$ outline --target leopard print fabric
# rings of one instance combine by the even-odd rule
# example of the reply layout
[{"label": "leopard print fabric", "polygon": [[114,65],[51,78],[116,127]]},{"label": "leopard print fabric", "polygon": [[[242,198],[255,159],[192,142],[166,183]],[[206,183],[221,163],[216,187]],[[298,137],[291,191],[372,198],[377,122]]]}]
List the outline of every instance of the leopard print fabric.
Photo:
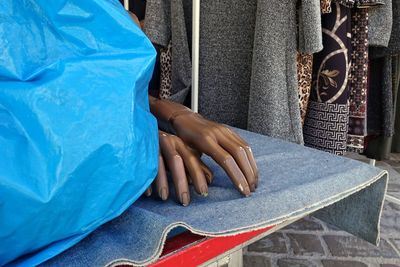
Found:
[{"label": "leopard print fabric", "polygon": [[172,53],[172,46],[171,41],[168,46],[165,48],[161,49],[160,58],[160,66],[161,70],[160,77],[160,88],[159,95],[160,99],[167,99],[171,97],[172,85],[172,61],[171,57]]},{"label": "leopard print fabric", "polygon": [[331,3],[332,0],[322,0],[320,1],[321,7],[321,13],[323,14],[327,14],[332,12]]},{"label": "leopard print fabric", "polygon": [[311,90],[312,78],[312,71],[313,55],[307,54],[297,53],[297,66],[298,82],[299,96],[299,100],[301,115],[301,120],[303,125],[306,116],[308,105]]}]

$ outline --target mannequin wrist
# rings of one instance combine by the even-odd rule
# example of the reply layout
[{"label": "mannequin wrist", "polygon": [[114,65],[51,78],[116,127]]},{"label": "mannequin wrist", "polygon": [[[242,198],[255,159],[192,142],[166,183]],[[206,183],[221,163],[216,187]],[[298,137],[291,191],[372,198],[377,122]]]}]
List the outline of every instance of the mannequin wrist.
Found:
[{"label": "mannequin wrist", "polygon": [[164,121],[171,124],[172,126],[172,123],[177,117],[185,114],[190,114],[194,112],[185,106],[168,100],[162,100],[152,97],[150,97],[150,108],[153,115],[159,120]]},{"label": "mannequin wrist", "polygon": [[168,121],[172,126],[174,121],[177,117],[184,115],[193,114],[194,112],[192,110],[188,109],[183,109],[181,110],[176,111],[169,117]]}]

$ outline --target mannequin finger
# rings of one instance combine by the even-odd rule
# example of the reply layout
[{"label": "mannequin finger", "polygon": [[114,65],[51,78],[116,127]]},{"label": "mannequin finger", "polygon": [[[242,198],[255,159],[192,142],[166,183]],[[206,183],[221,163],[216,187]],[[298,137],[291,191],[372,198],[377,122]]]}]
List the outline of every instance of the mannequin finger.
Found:
[{"label": "mannequin finger", "polygon": [[177,154],[176,155],[171,158],[171,159],[167,161],[171,174],[175,188],[176,193],[177,197],[181,203],[185,206],[189,205],[190,201],[189,187],[182,158]]},{"label": "mannequin finger", "polygon": [[251,165],[249,161],[245,150],[242,145],[236,142],[235,140],[226,138],[222,133],[219,139],[219,141],[220,145],[227,151],[232,155],[238,165],[245,176],[250,188],[250,192],[254,192],[256,188],[256,178]]},{"label": "mannequin finger", "polygon": [[225,171],[230,178],[233,183],[239,191],[241,193],[246,196],[250,196],[250,189],[246,179],[244,175],[232,156],[226,151],[216,143],[212,143],[209,139],[208,142],[203,142],[202,145],[205,153],[211,156]]},{"label": "mannequin finger", "polygon": [[157,176],[155,182],[155,188],[157,191],[160,198],[165,201],[166,200],[167,200],[169,195],[168,180],[163,157],[160,154],[159,156],[159,167]]},{"label": "mannequin finger", "polygon": [[243,146],[245,147],[249,146],[247,142],[241,138],[238,134],[229,128],[227,127],[222,128],[227,132],[228,132],[230,136],[231,136],[239,143]]},{"label": "mannequin finger", "polygon": [[202,153],[195,149],[191,147],[187,146],[187,149],[191,151],[196,157],[201,158],[202,154]]},{"label": "mannequin finger", "polygon": [[186,174],[187,180],[189,185],[193,185],[193,181],[190,175],[187,170],[186,168]]},{"label": "mannequin finger", "polygon": [[213,172],[211,171],[207,165],[205,165],[200,159],[200,165],[205,175],[206,180],[208,184],[211,184],[214,178]]},{"label": "mannequin finger", "polygon": [[237,141],[237,142],[243,146],[245,150],[249,161],[251,165],[256,178],[256,188],[258,184],[258,178],[259,174],[255,159],[252,151],[251,148],[246,141],[243,140],[237,133],[230,129],[226,127],[223,128],[229,133],[231,137]]},{"label": "mannequin finger", "polygon": [[[218,136],[218,141],[222,147],[230,153],[235,159],[245,176],[252,192],[254,192],[257,186],[257,178],[252,166],[251,161],[248,156],[248,152],[245,148],[249,148],[248,144],[232,131],[226,127],[219,127],[216,132],[217,138]],[[251,158],[254,159],[254,157]]]},{"label": "mannequin finger", "polygon": [[180,203],[185,206],[189,205],[190,201],[189,187],[182,158],[181,157],[172,145],[168,140],[160,140],[160,147],[162,155],[169,170],[171,174],[175,188],[176,196]]},{"label": "mannequin finger", "polygon": [[151,185],[146,189],[145,194],[146,197],[150,197],[152,193],[152,186]]},{"label": "mannequin finger", "polygon": [[203,171],[201,167],[200,160],[192,153],[191,153],[183,143],[178,146],[178,151],[182,158],[189,175],[193,182],[193,184],[197,193],[207,197],[208,194],[208,188],[207,183],[204,172]]},{"label": "mannequin finger", "polygon": [[202,153],[197,150],[192,148],[192,147],[187,146],[188,149],[192,152],[199,158],[199,162],[204,173],[207,183],[210,184],[212,183],[214,177],[212,171],[203,163],[201,159]]},{"label": "mannequin finger", "polygon": [[246,153],[249,161],[252,167],[254,175],[255,175],[255,185],[256,189],[258,187],[259,175],[258,168],[256,164],[256,162],[254,156],[250,147],[249,146],[245,148]]}]

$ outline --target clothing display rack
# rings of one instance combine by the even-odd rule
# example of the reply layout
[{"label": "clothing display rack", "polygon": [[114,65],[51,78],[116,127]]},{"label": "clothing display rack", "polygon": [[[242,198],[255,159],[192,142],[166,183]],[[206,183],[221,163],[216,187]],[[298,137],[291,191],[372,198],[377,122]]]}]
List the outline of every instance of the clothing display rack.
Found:
[{"label": "clothing display rack", "polygon": [[[0,164],[0,184],[0,204],[4,195],[11,205],[0,206],[0,218],[16,209],[19,216],[0,221],[0,266],[54,266],[85,265],[121,267],[127,266],[238,267],[256,264],[259,260],[252,245],[264,238],[276,248],[274,238],[283,230],[285,244],[293,243],[292,232],[302,236],[304,223],[315,223],[324,231],[330,223],[339,231],[347,231],[346,238],[360,238],[376,246],[380,243],[380,223],[386,199],[396,203],[396,196],[387,198],[389,172],[372,166],[376,159],[338,157],[350,151],[360,154],[375,137],[368,132],[367,93],[384,86],[394,95],[382,94],[381,99],[400,100],[393,88],[400,88],[400,48],[396,58],[383,48],[369,48],[369,11],[355,0],[301,0],[284,4],[279,1],[187,1],[153,0],[84,1],[68,4],[60,0],[49,6],[46,0],[35,0],[35,11],[22,4],[6,17],[9,24],[0,43],[5,49],[5,64],[0,63],[0,82],[0,112],[6,114],[0,120],[0,146]],[[326,252],[315,259],[288,250],[261,260],[264,265],[294,264],[301,261],[316,265],[335,260]],[[29,34],[28,42],[18,46],[20,34]],[[320,249],[330,245],[322,231]],[[7,11],[14,1],[6,0],[0,11]],[[46,39],[34,37],[43,32],[50,34]],[[385,66],[385,72],[378,72],[380,62]],[[377,129],[387,121],[376,121]],[[370,84],[371,73],[378,76]],[[39,214],[31,221],[32,213]],[[200,74],[200,48],[202,54]]]}]

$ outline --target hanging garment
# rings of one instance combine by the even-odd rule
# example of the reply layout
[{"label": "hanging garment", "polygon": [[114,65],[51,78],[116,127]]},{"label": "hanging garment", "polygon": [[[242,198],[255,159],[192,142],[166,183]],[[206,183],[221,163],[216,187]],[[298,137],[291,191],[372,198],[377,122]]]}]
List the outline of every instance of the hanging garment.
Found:
[{"label": "hanging garment", "polygon": [[371,53],[369,84],[368,101],[368,114],[367,116],[368,120],[367,124],[368,130],[368,135],[376,135],[374,136],[382,135],[388,137],[393,136],[393,99],[392,76],[392,57],[373,58],[374,53]]},{"label": "hanging garment", "polygon": [[[322,50],[322,42],[320,18],[320,0],[302,0],[301,7],[297,13],[296,1],[287,0],[259,1],[255,0],[249,1],[219,1],[201,0],[200,58],[199,111],[203,116],[215,121],[300,143],[302,143],[302,134],[298,93],[298,86],[296,64],[296,50],[307,53],[313,53]],[[191,81],[190,39],[191,33],[191,1],[177,0],[147,0],[145,32],[153,42],[166,47],[172,39],[172,87],[171,100],[183,102],[190,89]],[[299,14],[300,26],[297,34],[296,18]]]},{"label": "hanging garment", "polygon": [[297,53],[297,69],[298,77],[299,97],[301,117],[302,126],[303,125],[307,111],[308,104],[311,91],[312,75],[313,55],[307,54]]},{"label": "hanging garment", "polygon": [[[248,121],[248,129],[257,132],[299,143],[303,143],[301,122],[298,101],[298,84],[296,76],[296,10],[295,1],[278,1],[258,1],[252,64],[252,74],[250,90]],[[299,51],[305,53],[313,53],[322,49],[322,42],[320,16],[320,1],[303,1],[298,11],[299,19]],[[285,10],[289,12],[275,12],[278,10]]]},{"label": "hanging garment", "polygon": [[[155,47],[157,52],[157,55],[152,77],[151,81],[149,83],[148,90],[150,95],[154,97],[158,97],[160,93],[160,74],[161,76],[160,69],[160,52],[158,47]],[[145,16],[146,2],[146,0],[129,0],[129,11],[136,15],[136,16],[140,23],[141,27],[142,28],[143,28]],[[119,0],[119,1],[123,6],[124,2],[123,0]]]},{"label": "hanging garment", "polygon": [[392,76],[393,80],[391,86],[392,87],[393,103],[394,110],[393,111],[394,131],[393,136],[386,136],[382,135],[376,136],[370,136],[368,139],[368,144],[365,153],[368,157],[373,158],[378,160],[382,160],[388,158],[390,153],[400,153],[400,96],[399,92],[400,76],[400,56],[395,56],[391,58],[392,66]]},{"label": "hanging garment", "polygon": [[351,63],[350,76],[349,119],[348,144],[348,151],[362,153],[364,149],[364,137],[367,135],[366,122],[368,81],[368,9],[364,8],[354,8],[352,10],[351,23],[352,42]]},{"label": "hanging garment", "polygon": [[189,43],[191,32],[191,14],[192,12],[191,1],[177,0],[146,0],[146,22],[144,26],[144,31],[153,43],[166,48],[170,42],[174,43],[171,50],[171,58],[173,63],[171,67],[172,83],[170,100],[183,103],[191,89],[191,60],[190,49],[191,43]]},{"label": "hanging garment", "polygon": [[397,82],[400,75],[398,57],[400,54],[400,0],[392,0],[392,11],[393,17],[390,39],[388,47],[374,47],[370,48],[370,55],[371,59],[370,63],[371,69],[370,75],[371,85],[369,89],[371,96],[368,101],[368,134],[379,136],[377,139],[370,140],[366,151],[366,155],[372,158],[379,159],[383,159],[387,157],[391,147],[398,147],[398,135],[392,138],[395,133],[395,128],[400,130],[400,126],[395,124],[396,120],[395,116],[398,109],[398,104],[396,95],[398,90],[398,86]]},{"label": "hanging garment", "polygon": [[369,42],[369,46],[378,46],[387,47],[389,43],[391,32],[393,20],[392,7],[392,0],[382,0],[384,5],[374,8],[369,9],[369,31],[368,36]]},{"label": "hanging garment", "polygon": [[375,135],[383,135],[388,137],[393,135],[393,126],[394,122],[393,115],[393,89],[392,83],[393,79],[392,56],[400,54],[400,0],[395,0],[392,5],[393,21],[390,41],[388,47],[384,48],[378,47],[373,47],[370,49],[371,67],[371,81],[370,92],[373,97],[370,98],[368,102],[368,134]]},{"label": "hanging garment", "polygon": [[172,89],[172,45],[171,40],[166,48],[161,48],[160,53],[160,87],[159,98],[162,99],[168,99],[171,97]]},{"label": "hanging garment", "polygon": [[373,58],[386,57],[384,56],[393,55],[391,56],[396,55],[400,53],[400,0],[392,0],[392,22],[391,33],[389,28],[385,30],[390,32],[390,39],[387,47],[373,47],[372,52],[371,50],[372,56]]},{"label": "hanging garment", "polygon": [[399,91],[400,87],[400,55],[399,55],[392,57],[393,67],[393,88],[395,88],[394,93],[394,95],[397,94],[394,103],[395,120],[394,127],[394,134],[390,141],[391,152],[394,153],[400,153],[400,95]]},{"label": "hanging garment", "polygon": [[349,118],[349,107],[348,103],[349,93],[349,84],[351,40],[351,9],[332,2],[332,13],[322,15],[323,39],[324,49],[319,53],[314,55],[313,78],[313,86],[309,105],[304,127],[304,139],[306,145],[312,147],[340,155],[345,153],[347,148],[347,138]]},{"label": "hanging garment", "polygon": [[369,22],[368,22],[370,26],[369,31],[369,46],[382,46],[386,47],[388,44],[390,36],[390,30],[392,26],[392,12],[391,14],[392,6],[392,0],[334,0],[338,3],[350,8],[366,8],[373,7],[370,9],[368,9],[369,15]]}]

